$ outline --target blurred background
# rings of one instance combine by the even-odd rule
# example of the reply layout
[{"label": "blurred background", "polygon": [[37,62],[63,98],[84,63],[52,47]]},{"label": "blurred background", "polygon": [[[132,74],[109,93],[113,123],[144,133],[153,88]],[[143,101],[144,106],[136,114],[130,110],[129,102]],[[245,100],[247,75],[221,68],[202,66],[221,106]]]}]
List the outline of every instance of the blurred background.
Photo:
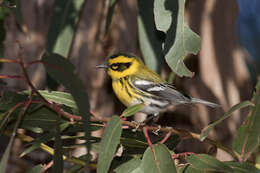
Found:
[{"label": "blurred background", "polygon": [[[249,3],[245,0],[186,0],[186,9],[185,17],[188,24],[193,31],[201,36],[201,49],[198,55],[187,55],[185,62],[189,69],[195,73],[194,78],[186,78],[174,77],[173,84],[179,89],[192,96],[220,104],[222,108],[214,109],[199,105],[179,106],[169,110],[160,117],[159,124],[176,128],[186,129],[199,133],[207,124],[218,119],[234,105],[240,102],[251,98],[260,68],[260,11],[260,0],[253,0]],[[114,10],[112,22],[106,35],[105,30],[105,23],[109,5],[109,0],[97,1],[89,1],[85,0],[82,10],[73,43],[69,53],[69,59],[76,67],[77,73],[85,84],[92,110],[96,114],[102,116],[110,116],[121,113],[125,107],[120,103],[112,92],[111,81],[104,71],[96,70],[95,65],[103,63],[106,57],[112,53],[118,51],[130,52],[142,57],[139,42],[137,20],[138,12],[137,1],[129,0],[118,0]],[[26,62],[39,59],[45,50],[48,28],[50,21],[54,0],[21,0],[23,22],[21,26],[17,25],[14,14],[10,13],[8,17],[3,18],[5,33],[2,52],[3,58],[16,58],[18,54],[17,40],[21,43],[23,50],[23,57]],[[217,126],[209,136],[225,145],[230,146],[231,140],[236,134],[237,129],[247,115],[248,109],[242,109],[242,111],[237,111],[229,119]],[[30,68],[30,77],[37,88],[42,89],[46,87],[46,75],[42,65],[35,65]],[[178,151],[208,152],[209,147],[195,140],[184,140],[178,147]],[[24,82],[17,80],[5,80],[6,85],[1,85],[1,90],[23,90],[28,88]],[[14,146],[12,160],[21,167],[30,164],[25,160],[17,159],[22,147],[18,140]],[[9,64],[2,64],[0,74],[17,74],[21,73],[19,66]],[[171,72],[163,57],[160,61],[162,63],[161,76],[167,80]],[[220,150],[217,154],[217,159],[226,160],[231,158]],[[44,155],[30,156],[36,160],[41,161],[45,159]],[[65,90],[61,86],[58,90]]]}]

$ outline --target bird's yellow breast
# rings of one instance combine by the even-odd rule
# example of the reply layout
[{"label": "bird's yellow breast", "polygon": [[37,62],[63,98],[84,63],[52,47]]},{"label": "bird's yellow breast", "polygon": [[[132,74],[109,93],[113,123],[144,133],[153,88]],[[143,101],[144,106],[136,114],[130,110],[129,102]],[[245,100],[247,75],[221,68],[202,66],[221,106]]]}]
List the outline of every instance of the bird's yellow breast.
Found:
[{"label": "bird's yellow breast", "polygon": [[138,95],[135,93],[134,93],[132,88],[130,87],[128,81],[127,83],[127,79],[121,78],[120,79],[112,81],[112,85],[114,92],[120,101],[126,106],[131,106],[138,103],[138,99],[137,101]]}]

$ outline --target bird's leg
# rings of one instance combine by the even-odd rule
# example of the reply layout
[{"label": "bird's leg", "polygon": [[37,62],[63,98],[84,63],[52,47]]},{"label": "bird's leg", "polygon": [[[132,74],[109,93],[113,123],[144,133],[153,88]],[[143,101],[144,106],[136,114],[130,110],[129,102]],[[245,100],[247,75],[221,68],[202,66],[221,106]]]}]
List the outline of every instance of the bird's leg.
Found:
[{"label": "bird's leg", "polygon": [[137,130],[140,126],[144,126],[146,124],[142,122],[130,121],[135,124],[135,128],[131,130],[134,132],[138,131]]},{"label": "bird's leg", "polygon": [[152,131],[156,136],[160,135],[158,134],[161,128],[161,126],[160,125],[156,126],[159,127],[157,129]]}]

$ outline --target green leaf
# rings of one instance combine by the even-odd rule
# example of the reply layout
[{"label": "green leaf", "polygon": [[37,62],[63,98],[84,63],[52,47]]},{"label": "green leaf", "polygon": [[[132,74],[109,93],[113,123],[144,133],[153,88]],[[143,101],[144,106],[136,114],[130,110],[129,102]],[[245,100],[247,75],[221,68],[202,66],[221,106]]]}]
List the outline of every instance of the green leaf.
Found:
[{"label": "green leaf", "polygon": [[219,171],[226,172],[230,173],[235,171],[229,166],[225,163],[220,161],[213,157],[205,154],[200,154],[198,155],[191,155],[186,157],[187,162],[191,164],[195,169],[197,169],[205,171]]},{"label": "green leaf", "polygon": [[244,123],[238,130],[237,135],[233,141],[232,146],[233,150],[234,150],[240,154],[241,154],[241,161],[246,161],[250,156],[253,151],[259,146],[260,136],[260,80],[259,80],[256,87],[256,91],[253,96],[252,102],[253,102],[255,106],[250,107],[250,111],[247,118]]},{"label": "green leaf", "polygon": [[8,8],[1,6],[0,7],[0,57],[1,59],[4,55],[4,42],[6,35],[6,29],[4,24],[6,19],[7,19],[7,15],[8,17],[10,13],[10,10]]},{"label": "green leaf", "polygon": [[[185,0],[172,1],[168,0],[163,0],[155,3],[156,10],[155,17],[157,29],[161,30],[166,32],[166,37],[164,47],[165,58],[167,62],[171,69],[181,77],[183,76],[192,77],[193,73],[186,67],[183,61],[185,57],[188,53],[197,54],[200,48],[200,37],[189,28],[186,25],[184,19],[184,14]],[[166,28],[170,25],[169,29]],[[169,23],[171,20],[171,26]]]},{"label": "green leaf", "polygon": [[21,2],[20,1],[22,0],[15,0],[15,6],[16,6],[13,11],[14,11],[15,17],[16,17],[16,21],[21,25],[22,25],[22,19],[23,21],[22,16]]},{"label": "green leaf", "polygon": [[75,33],[81,7],[84,2],[84,0],[55,0],[52,13],[51,22],[51,23],[49,27],[46,45],[46,50],[51,53],[58,53],[66,57],[68,56],[72,42],[74,34]]},{"label": "green leaf", "polygon": [[59,116],[58,115],[56,122],[55,138],[54,145],[54,153],[53,160],[54,162],[52,172],[63,172],[63,168],[64,164],[63,161],[63,157],[62,144],[61,135],[60,122],[61,120]]},{"label": "green leaf", "polygon": [[166,0],[159,0],[161,1],[155,0],[154,3],[154,18],[157,30],[163,31],[165,34],[170,27],[172,23],[172,12],[166,8]]},{"label": "green leaf", "polygon": [[[43,106],[43,107],[33,112],[26,115],[23,120],[21,124],[21,127],[27,129],[28,129],[36,127],[43,129],[45,131],[49,131],[56,127],[56,121],[58,116],[57,113],[45,106]],[[63,120],[62,120],[63,123],[67,122]]]},{"label": "green leaf", "polygon": [[220,123],[227,118],[231,116],[233,112],[239,109],[245,108],[246,107],[254,105],[249,101],[245,101],[243,102],[242,102],[233,106],[230,110],[223,115],[220,119],[212,123],[204,128],[203,129],[200,135],[200,140],[202,141],[207,137],[209,133],[216,125]]},{"label": "green leaf", "polygon": [[23,102],[27,100],[28,96],[24,95],[25,94],[20,94],[10,91],[4,91],[1,98],[0,99],[0,111],[3,112],[9,111],[12,107],[21,102]]},{"label": "green leaf", "polygon": [[135,171],[139,172],[142,171],[145,173],[159,173],[157,172],[166,173],[177,173],[175,165],[170,153],[165,145],[158,143],[160,144],[157,144],[153,145],[153,152],[150,147],[148,147],[143,156],[142,162],[139,168],[139,171],[138,169]]},{"label": "green leaf", "polygon": [[40,163],[39,165],[37,165],[32,168],[25,173],[41,173],[42,169],[43,171],[43,167]]},{"label": "green leaf", "polygon": [[133,115],[141,110],[143,110],[141,109],[145,106],[143,105],[145,104],[142,103],[138,104],[131,106],[124,110],[122,114],[121,115],[121,116],[126,117],[132,116]]},{"label": "green leaf", "polygon": [[[40,148],[41,143],[46,143],[54,139],[55,137],[55,129],[51,128],[49,132],[37,138],[33,141],[31,146],[24,150],[20,155],[20,157],[22,157],[27,154],[39,148]],[[71,122],[65,122],[60,125],[60,129],[62,132],[69,127],[70,123]],[[55,126],[54,128],[56,128]]]},{"label": "green leaf", "polygon": [[[42,61],[49,75],[60,83],[67,89],[69,90],[75,101],[79,110],[79,115],[83,116],[82,117],[82,121],[84,125],[83,128],[84,128],[85,136],[87,143],[86,147],[90,150],[90,141],[89,143],[91,129],[90,128],[90,118],[88,97],[86,93],[85,88],[81,80],[74,74],[75,70],[74,66],[67,60],[63,57],[57,54],[49,54],[45,53],[42,58]],[[88,165],[88,161],[90,156],[88,152],[87,162],[86,165]]]},{"label": "green leaf", "polygon": [[[59,91],[54,91],[42,90],[38,90],[39,93],[47,100],[51,102],[54,102],[58,104],[62,104],[75,109],[78,109],[76,104],[73,98],[70,93],[63,92]],[[24,93],[29,94],[30,94],[30,91],[26,90],[28,91],[24,91]]]},{"label": "green leaf", "polygon": [[253,165],[249,163],[245,162],[244,163],[234,162],[224,162],[228,165],[232,168],[233,168],[235,173],[260,173],[260,169],[258,169]]},{"label": "green leaf", "polygon": [[105,173],[109,171],[109,168],[118,145],[120,142],[120,138],[122,131],[122,126],[120,120],[121,119],[117,116],[113,116],[108,123],[106,128],[105,129],[101,142],[101,152],[99,153],[97,169],[97,173]]},{"label": "green leaf", "polygon": [[163,44],[164,35],[156,30],[154,21],[153,12],[153,6],[154,0],[138,0],[138,19],[137,17],[138,25],[138,30],[140,47],[142,51],[143,57],[147,66],[153,70],[157,72],[161,71],[163,57],[162,42]]},{"label": "green leaf", "polygon": [[4,173],[7,167],[8,162],[11,150],[15,135],[12,135],[12,136],[10,140],[6,149],[5,150],[4,154],[2,156],[0,164],[0,172]]},{"label": "green leaf", "polygon": [[2,173],[2,172],[4,173],[7,167],[8,162],[11,150],[16,134],[16,132],[18,128],[23,116],[26,111],[25,106],[20,112],[14,126],[13,131],[11,135],[11,137],[7,147],[5,150],[0,162],[0,172]]},{"label": "green leaf", "polygon": [[138,168],[140,166],[141,162],[140,158],[134,158],[132,159],[116,168],[115,170],[114,168],[114,172],[119,173],[130,173],[134,170]]},{"label": "green leaf", "polygon": [[182,168],[179,168],[178,173],[205,173],[205,171],[197,169],[196,169],[193,167],[191,166],[193,165],[187,164],[184,165],[180,167]]},{"label": "green leaf", "polygon": [[114,12],[114,10],[115,6],[118,1],[116,0],[110,0],[109,3],[109,7],[106,19],[105,30],[105,34],[107,34],[109,27],[111,23]]}]

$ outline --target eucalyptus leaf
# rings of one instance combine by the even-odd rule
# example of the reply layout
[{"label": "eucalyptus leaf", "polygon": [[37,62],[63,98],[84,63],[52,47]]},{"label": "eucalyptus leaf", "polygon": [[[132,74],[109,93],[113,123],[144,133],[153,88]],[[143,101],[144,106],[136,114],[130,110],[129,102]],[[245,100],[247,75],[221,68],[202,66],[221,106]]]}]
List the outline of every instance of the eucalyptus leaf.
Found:
[{"label": "eucalyptus leaf", "polygon": [[227,118],[231,116],[233,112],[239,109],[246,108],[244,107],[252,106],[252,103],[249,101],[245,101],[240,103],[239,103],[235,105],[227,112],[218,120],[212,123],[204,128],[203,129],[200,135],[200,140],[203,141],[208,135],[211,130],[217,125]]},{"label": "eucalyptus leaf", "polygon": [[158,144],[153,145],[153,150],[149,147],[148,147],[143,156],[142,161],[139,167],[131,173],[143,172],[144,173],[150,172],[148,173],[156,173],[160,172],[165,173],[177,173],[177,171],[173,160],[170,153],[165,145],[160,143]]},{"label": "eucalyptus leaf", "polygon": [[66,57],[70,54],[69,53],[73,38],[76,28],[78,21],[80,11],[82,6],[84,2],[84,0],[69,0],[65,1],[61,0],[55,0],[54,5],[52,10],[51,23],[49,27],[47,38],[46,46],[46,50],[51,53],[58,53]]},{"label": "eucalyptus leaf", "polygon": [[162,46],[164,39],[164,33],[157,31],[155,26],[153,14],[153,10],[154,0],[139,0],[137,1],[138,5],[138,16],[137,20],[138,24],[138,30],[140,49],[141,47],[143,57],[147,66],[153,70],[159,73],[161,71],[163,58],[163,51]]},{"label": "eucalyptus leaf", "polygon": [[115,169],[113,170],[117,173],[131,173],[131,172],[139,167],[141,163],[141,159],[139,158],[134,158],[125,163],[121,165]]},{"label": "eucalyptus leaf", "polygon": [[113,116],[109,121],[105,129],[101,142],[101,148],[98,159],[97,172],[98,173],[104,173],[109,172],[109,168],[115,153],[118,145],[120,142],[120,138],[122,131],[122,126],[120,120],[121,119],[117,116]]},{"label": "eucalyptus leaf", "polygon": [[[78,108],[73,98],[70,93],[58,91],[39,90],[37,91],[47,100],[51,102],[56,102],[54,103],[62,104],[75,109],[79,109]],[[29,94],[30,94],[30,91],[24,91],[24,93]]]},{"label": "eucalyptus leaf", "polygon": [[174,1],[170,0],[162,0],[155,3],[155,21],[157,29],[158,29],[166,33],[165,43],[163,49],[165,56],[166,61],[170,67],[175,73],[181,77],[183,76],[192,77],[193,73],[185,66],[184,61],[185,56],[189,53],[195,54],[199,51],[200,47],[200,37],[189,28],[186,24],[184,20],[184,16],[185,0],[178,0]]},{"label": "eucalyptus leaf", "polygon": [[[84,132],[85,134],[85,138],[87,142],[86,146],[90,151],[90,143],[89,141],[91,129],[90,128],[90,114],[89,110],[90,108],[87,94],[86,93],[85,88],[82,82],[75,74],[75,68],[70,62],[60,55],[58,54],[51,54],[45,53],[42,58],[42,61],[49,75],[60,83],[65,86],[65,88],[69,90],[75,101],[77,105],[79,114],[82,118]],[[90,158],[89,152],[88,154],[87,161],[86,165],[88,165],[88,162]]]},{"label": "eucalyptus leaf", "polygon": [[241,155],[240,161],[245,161],[249,158],[250,154],[258,148],[260,140],[260,80],[259,80],[256,86],[256,91],[253,95],[253,97],[252,101],[254,104],[254,106],[250,106],[250,110],[247,118],[243,124],[238,130],[237,135],[233,141],[232,146],[233,149]]},{"label": "eucalyptus leaf", "polygon": [[34,167],[24,173],[41,173],[43,170],[43,165],[40,164],[35,166]]},{"label": "eucalyptus leaf", "polygon": [[121,116],[126,117],[127,117],[131,116],[140,111],[141,111],[144,106],[144,105],[145,104],[141,103],[139,104],[138,104],[131,106],[124,110],[122,114],[121,115]]},{"label": "eucalyptus leaf", "polygon": [[234,171],[229,165],[224,162],[222,162],[211,156],[204,154],[201,154],[197,155],[191,155],[186,157],[187,162],[191,164],[194,168],[204,171],[213,171],[211,172],[217,171],[224,172],[233,173]]}]

